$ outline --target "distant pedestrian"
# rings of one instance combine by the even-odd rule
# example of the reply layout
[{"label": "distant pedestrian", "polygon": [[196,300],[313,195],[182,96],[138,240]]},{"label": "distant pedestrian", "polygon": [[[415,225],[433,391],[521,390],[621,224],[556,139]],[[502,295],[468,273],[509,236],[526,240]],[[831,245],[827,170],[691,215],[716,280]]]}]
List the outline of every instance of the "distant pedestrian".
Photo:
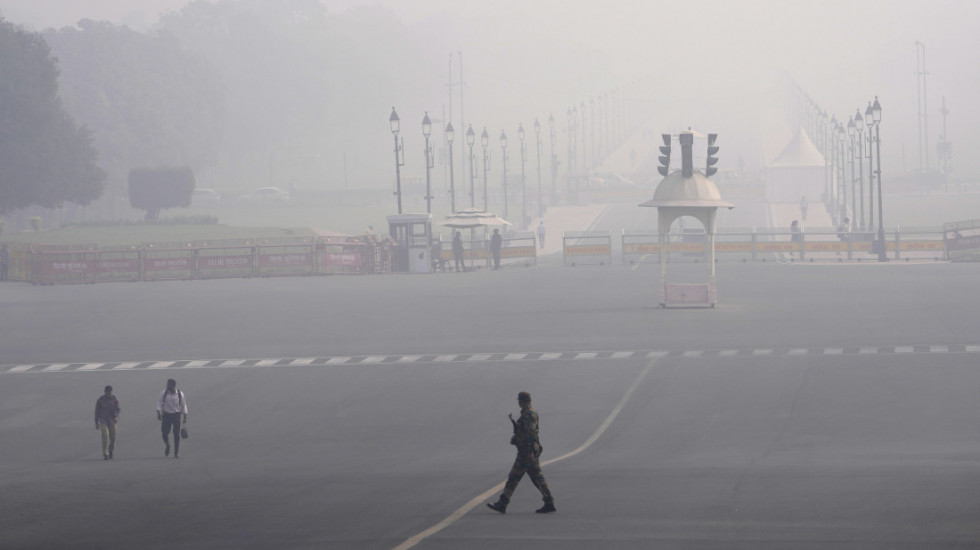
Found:
[{"label": "distant pedestrian", "polygon": [[2,244],[4,245],[0,245],[0,280],[8,280],[9,260],[9,250],[7,244]]},{"label": "distant pedestrian", "polygon": [[801,231],[800,226],[798,220],[793,220],[790,227],[791,235],[791,242],[800,242],[801,238]]},{"label": "distant pedestrian", "polygon": [[543,220],[538,223],[537,232],[539,243],[539,248],[543,249],[545,245],[546,228],[544,224]]},{"label": "distant pedestrian", "polygon": [[492,254],[494,267],[492,269],[499,269],[502,244],[502,237],[499,232],[499,229],[494,229],[490,245],[490,249]]},{"label": "distant pedestrian", "polygon": [[113,390],[112,386],[108,385],[104,389],[104,394],[98,398],[95,407],[95,425],[96,429],[101,431],[102,451],[104,460],[108,460],[113,459],[114,447],[116,439],[116,427],[121,409],[118,400],[113,394]]},{"label": "distant pedestrian", "polygon": [[174,458],[178,458],[181,438],[181,415],[183,415],[183,423],[187,422],[187,405],[182,391],[178,390],[174,379],[168,379],[167,386],[158,399],[157,406],[157,416],[161,423],[162,438],[165,444],[165,456],[169,456],[170,452],[169,433],[172,432],[174,437]]},{"label": "distant pedestrian", "polygon": [[515,421],[510,416],[513,427],[513,435],[511,439],[511,444],[517,446],[517,455],[507,479],[504,489],[497,502],[486,504],[490,508],[501,513],[505,513],[511,497],[520,481],[526,472],[534,486],[542,493],[544,504],[536,513],[546,513],[555,512],[554,500],[541,469],[539,459],[542,449],[539,438],[539,417],[536,411],[531,407],[531,395],[527,392],[519,392],[518,401],[521,411],[519,419]]},{"label": "distant pedestrian", "polygon": [[452,243],[452,249],[455,265],[456,272],[465,271],[464,254],[464,249],[460,231],[456,231]]},{"label": "distant pedestrian", "polygon": [[802,220],[805,222],[807,217],[808,207],[808,202],[806,196],[803,196],[800,203],[800,208]]}]

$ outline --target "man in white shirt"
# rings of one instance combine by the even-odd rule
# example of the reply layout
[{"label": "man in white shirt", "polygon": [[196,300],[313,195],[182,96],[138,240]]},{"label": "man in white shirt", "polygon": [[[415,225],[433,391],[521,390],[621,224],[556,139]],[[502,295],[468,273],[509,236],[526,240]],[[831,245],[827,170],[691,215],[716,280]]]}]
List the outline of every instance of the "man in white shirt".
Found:
[{"label": "man in white shirt", "polygon": [[157,418],[161,421],[162,437],[165,444],[165,456],[169,456],[170,446],[168,434],[172,431],[174,438],[174,458],[178,458],[180,441],[181,415],[183,415],[183,422],[186,423],[187,417],[187,405],[182,391],[177,390],[175,379],[168,379],[167,386],[158,399],[157,406]]}]

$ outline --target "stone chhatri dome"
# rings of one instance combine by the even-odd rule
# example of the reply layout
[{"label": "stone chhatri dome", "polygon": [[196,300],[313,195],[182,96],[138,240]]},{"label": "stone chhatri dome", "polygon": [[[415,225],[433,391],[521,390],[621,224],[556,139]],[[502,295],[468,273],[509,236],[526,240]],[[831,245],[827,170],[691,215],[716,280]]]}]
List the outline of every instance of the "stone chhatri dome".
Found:
[{"label": "stone chhatri dome", "polygon": [[657,186],[653,199],[638,205],[642,207],[717,207],[735,208],[733,203],[723,200],[717,187],[712,180],[699,171],[694,171],[691,177],[685,178],[679,169],[665,177]]}]

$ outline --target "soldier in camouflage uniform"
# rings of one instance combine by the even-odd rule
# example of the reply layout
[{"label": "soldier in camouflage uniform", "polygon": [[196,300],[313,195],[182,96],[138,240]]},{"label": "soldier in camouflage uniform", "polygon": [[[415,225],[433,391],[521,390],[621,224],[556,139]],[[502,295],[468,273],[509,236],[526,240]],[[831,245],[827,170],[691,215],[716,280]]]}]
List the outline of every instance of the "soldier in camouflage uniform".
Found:
[{"label": "soldier in camouflage uniform", "polygon": [[552,494],[544,477],[539,463],[539,459],[542,449],[538,436],[538,414],[531,406],[531,395],[527,392],[519,392],[518,401],[521,411],[520,418],[515,422],[511,416],[514,432],[511,443],[517,447],[517,456],[510,472],[503,492],[496,503],[486,503],[489,508],[501,513],[506,513],[506,509],[512,495],[523,476],[527,473],[532,482],[541,493],[544,501],[544,506],[536,510],[536,513],[548,513],[556,511]]}]

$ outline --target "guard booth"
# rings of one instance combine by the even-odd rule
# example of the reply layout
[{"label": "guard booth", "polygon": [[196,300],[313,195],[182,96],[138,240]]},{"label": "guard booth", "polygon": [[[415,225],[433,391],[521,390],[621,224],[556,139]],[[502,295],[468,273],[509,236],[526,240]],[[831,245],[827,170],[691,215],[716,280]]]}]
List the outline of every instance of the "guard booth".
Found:
[{"label": "guard booth", "polygon": [[400,214],[387,216],[389,227],[389,235],[395,240],[393,272],[429,273],[432,268],[432,214]]},{"label": "guard booth", "polygon": [[[681,146],[682,170],[669,172],[671,144],[671,134],[663,134],[664,146],[660,148],[662,153],[660,172],[664,177],[655,190],[653,199],[640,204],[641,207],[658,207],[658,222],[660,269],[660,307],[715,307],[717,302],[715,259],[716,214],[719,207],[733,208],[735,204],[722,200],[718,188],[708,176],[715,173],[714,165],[718,148],[714,144],[717,134],[707,134],[708,144],[706,167],[708,175],[693,168],[693,142],[695,134],[692,130],[679,133],[678,140]],[[674,221],[685,216],[690,216],[701,222],[704,228],[704,234],[698,237],[706,239],[709,273],[707,282],[667,283],[667,254],[669,243],[669,230]]]}]

